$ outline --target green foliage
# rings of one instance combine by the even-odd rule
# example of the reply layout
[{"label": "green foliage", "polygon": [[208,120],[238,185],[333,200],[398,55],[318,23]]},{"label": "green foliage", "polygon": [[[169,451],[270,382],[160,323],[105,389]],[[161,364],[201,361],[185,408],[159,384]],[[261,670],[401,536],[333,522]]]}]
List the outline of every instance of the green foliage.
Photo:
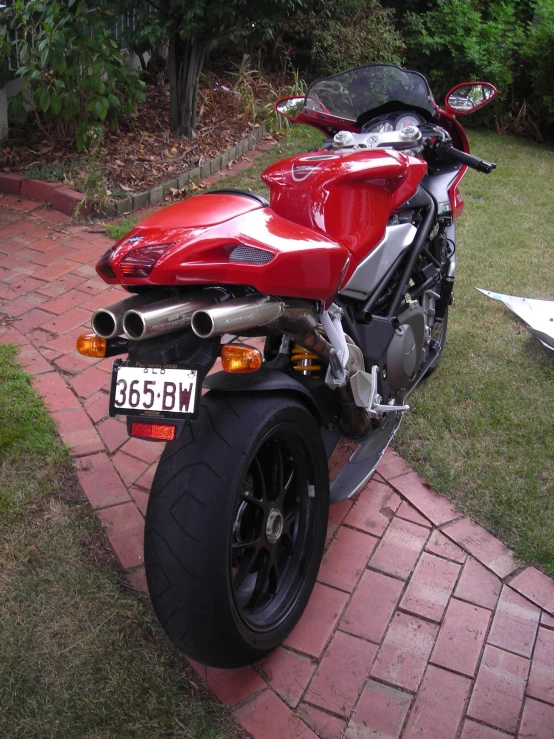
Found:
[{"label": "green foliage", "polygon": [[56,162],[40,162],[42,163],[32,165],[25,170],[25,177],[32,179],[45,181],[48,182],[62,182],[67,173],[67,169]]},{"label": "green foliage", "polygon": [[530,132],[539,139],[554,127],[554,0],[521,1],[517,0],[494,0],[490,5],[477,0],[437,0],[427,12],[406,12],[404,16],[404,34],[408,48],[408,63],[428,76],[438,100],[456,83],[466,80],[487,80],[496,85],[499,91],[498,103],[484,114],[490,116],[493,110],[500,130],[521,133]]},{"label": "green foliage", "polygon": [[157,8],[156,16],[144,10],[139,25],[142,25],[141,37],[153,45],[159,38],[160,34],[166,34],[169,40],[169,56],[168,61],[171,104],[171,128],[186,136],[194,135],[196,124],[196,111],[198,99],[198,85],[205,55],[211,43],[226,35],[230,36],[235,34],[243,39],[255,36],[259,39],[270,36],[279,23],[303,4],[305,0],[172,0],[162,3],[146,0],[146,4]]},{"label": "green foliage", "polygon": [[374,63],[401,63],[403,54],[403,44],[399,33],[395,30],[391,11],[383,9],[377,0],[340,0],[336,5],[334,15],[318,23],[316,17],[312,17],[313,39],[313,58],[317,71],[322,74],[334,74],[347,68]]},{"label": "green foliage", "polygon": [[144,85],[138,78],[127,70],[125,56],[112,35],[113,13],[100,1],[91,7],[83,0],[16,0],[3,14],[4,25],[0,27],[0,50],[7,40],[9,29],[19,41],[18,52],[20,66],[17,73],[25,82],[22,92],[10,101],[9,113],[16,121],[24,122],[27,114],[23,101],[30,96],[38,122],[52,134],[64,139],[73,138],[79,151],[88,146],[93,139],[104,136],[104,125],[115,126],[122,114],[133,112],[136,102],[145,100]]},{"label": "green foliage", "polygon": [[241,35],[260,34],[267,32],[272,24],[282,22],[283,18],[303,6],[305,0],[171,0],[160,5],[162,14],[172,25],[176,26],[182,39],[194,39],[200,41],[210,42],[229,32],[240,33]]},{"label": "green foliage", "polygon": [[341,0],[330,2],[316,0],[311,5],[309,12],[303,12],[297,15],[293,23],[289,24],[288,31],[295,41],[294,46],[307,46],[311,57],[311,73],[316,76],[334,74],[349,68],[374,63],[401,63],[404,49],[401,35],[394,27],[392,11],[384,9],[377,0]]},{"label": "green foliage", "polygon": [[485,6],[478,0],[442,0],[426,13],[406,13],[404,20],[409,62],[419,70],[427,74],[437,97],[444,95],[453,85],[461,81],[486,79],[498,87],[500,98],[505,99],[510,89],[517,69],[519,51],[525,38],[525,27],[517,18],[518,0],[496,0]]},{"label": "green foliage", "polygon": [[90,154],[85,161],[80,163],[75,180],[75,184],[78,191],[84,194],[84,199],[80,202],[76,211],[76,215],[80,216],[83,207],[91,202],[96,206],[106,202],[108,198],[106,178],[101,165],[99,152],[96,147]]},{"label": "green foliage", "polygon": [[117,241],[130,232],[135,225],[140,220],[140,216],[131,216],[120,221],[106,226],[106,232],[107,236]]},{"label": "green foliage", "polygon": [[539,103],[540,108],[550,124],[554,124],[554,0],[538,0],[535,9],[535,17],[530,25],[527,43],[522,51],[522,55],[528,65],[534,97]]}]

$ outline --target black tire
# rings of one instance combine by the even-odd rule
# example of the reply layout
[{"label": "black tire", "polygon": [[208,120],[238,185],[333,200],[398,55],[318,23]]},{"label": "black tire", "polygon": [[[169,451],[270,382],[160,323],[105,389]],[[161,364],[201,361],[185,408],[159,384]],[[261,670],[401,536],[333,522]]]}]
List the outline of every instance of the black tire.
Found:
[{"label": "black tire", "polygon": [[213,667],[234,668],[255,662],[281,643],[294,627],[303,612],[313,588],[323,552],[328,514],[329,488],[326,456],[318,425],[306,407],[298,399],[282,393],[267,395],[218,394],[213,391],[202,398],[200,419],[186,428],[180,439],[167,445],[158,465],[147,507],[145,533],[145,560],[148,588],[155,612],[171,641],[191,658]]}]

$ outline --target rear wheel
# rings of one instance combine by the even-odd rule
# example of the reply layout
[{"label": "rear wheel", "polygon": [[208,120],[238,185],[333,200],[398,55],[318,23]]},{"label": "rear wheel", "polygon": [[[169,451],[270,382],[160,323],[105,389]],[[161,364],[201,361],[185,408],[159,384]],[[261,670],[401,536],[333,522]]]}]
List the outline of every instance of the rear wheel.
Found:
[{"label": "rear wheel", "polygon": [[145,560],[148,586],[155,612],[172,642],[193,659],[213,666],[230,668],[248,664],[261,658],[285,639],[301,616],[312,591],[324,547],[329,493],[326,455],[317,423],[303,404],[290,395],[221,395],[211,392],[203,398],[200,420],[187,428],[179,440],[167,445],[156,472],[146,515]]}]

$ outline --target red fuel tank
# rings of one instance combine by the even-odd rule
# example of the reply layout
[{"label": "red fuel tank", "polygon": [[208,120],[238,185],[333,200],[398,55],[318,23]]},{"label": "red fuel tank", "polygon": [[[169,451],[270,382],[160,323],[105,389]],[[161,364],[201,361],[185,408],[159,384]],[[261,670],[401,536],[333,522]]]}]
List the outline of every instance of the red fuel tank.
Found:
[{"label": "red fuel tank", "polygon": [[317,152],[296,156],[277,163],[265,170],[261,178],[271,189],[271,207],[280,216],[303,226],[309,227],[346,246],[356,262],[361,261],[382,238],[391,212],[414,195],[420,182],[427,170],[427,164],[420,159],[392,150],[381,149],[352,152]]}]

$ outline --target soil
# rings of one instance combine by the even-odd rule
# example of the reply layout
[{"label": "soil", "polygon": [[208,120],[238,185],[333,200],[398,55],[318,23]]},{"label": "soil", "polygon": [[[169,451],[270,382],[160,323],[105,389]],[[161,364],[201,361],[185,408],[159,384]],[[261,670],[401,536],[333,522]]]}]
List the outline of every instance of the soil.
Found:
[{"label": "soil", "polygon": [[[124,118],[116,131],[106,133],[97,158],[105,179],[107,199],[118,200],[128,194],[136,194],[173,179],[215,157],[247,136],[255,126],[236,108],[236,95],[232,89],[232,81],[211,76],[207,81],[209,87],[201,92],[196,136],[191,140],[170,131],[170,110],[169,91],[166,86],[148,85],[146,102],[139,105],[136,115]],[[11,127],[9,136],[0,149],[0,169],[32,178],[61,182],[83,192],[84,179],[91,162],[76,152],[72,141],[62,141],[44,132],[31,115],[25,125]]]}]

